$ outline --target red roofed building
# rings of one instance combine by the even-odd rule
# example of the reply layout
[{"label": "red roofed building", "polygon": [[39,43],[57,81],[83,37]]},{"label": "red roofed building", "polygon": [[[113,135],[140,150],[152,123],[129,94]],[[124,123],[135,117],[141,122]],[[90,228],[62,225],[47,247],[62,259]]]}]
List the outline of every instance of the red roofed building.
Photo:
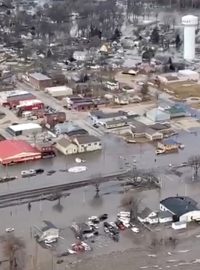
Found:
[{"label": "red roofed building", "polygon": [[36,148],[31,146],[28,142],[21,140],[5,140],[0,142],[0,163],[4,165],[9,165],[13,164],[27,161],[32,160],[36,160],[41,159],[41,152],[37,149]]}]

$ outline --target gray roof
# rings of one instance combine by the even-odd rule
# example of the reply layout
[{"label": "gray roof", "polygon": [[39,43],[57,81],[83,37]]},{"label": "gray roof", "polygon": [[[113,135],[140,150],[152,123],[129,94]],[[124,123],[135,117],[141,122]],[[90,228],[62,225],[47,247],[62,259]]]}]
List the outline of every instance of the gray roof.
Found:
[{"label": "gray roof", "polygon": [[174,215],[168,211],[160,211],[158,214],[159,218],[164,218],[171,217]]},{"label": "gray roof", "polygon": [[106,124],[109,125],[118,124],[122,123],[127,124],[127,120],[125,119],[120,119],[118,120],[114,120],[106,121]]},{"label": "gray roof", "polygon": [[69,139],[65,138],[61,138],[61,139],[57,141],[57,144],[61,146],[62,147],[66,148],[67,147],[71,144],[71,141]]},{"label": "gray roof", "polygon": [[54,130],[59,129],[60,129],[62,133],[69,133],[75,131],[84,130],[81,127],[76,124],[75,124],[72,122],[66,122],[62,123],[56,124],[54,128],[56,129]]},{"label": "gray roof", "polygon": [[97,117],[99,119],[114,118],[116,117],[127,116],[127,113],[123,111],[114,112],[110,112],[106,113],[102,111],[92,111],[94,112],[89,113],[93,116]]},{"label": "gray roof", "polygon": [[77,135],[79,136],[74,136],[74,140],[75,138],[79,144],[85,144],[97,142],[101,142],[101,141],[98,137],[91,135]]},{"label": "gray roof", "polygon": [[192,199],[189,197],[182,197],[176,196],[178,197],[169,197],[161,201],[160,204],[162,204],[164,206],[171,212],[175,215],[179,216],[179,217],[184,214],[190,212],[190,211],[199,210],[197,207],[197,202]]},{"label": "gray roof", "polygon": [[139,216],[139,217],[143,219],[147,218],[153,211],[149,208],[147,207],[137,215]]},{"label": "gray roof", "polygon": [[29,74],[29,76],[39,81],[45,80],[49,80],[51,79],[47,76],[41,73],[38,73],[37,72]]}]

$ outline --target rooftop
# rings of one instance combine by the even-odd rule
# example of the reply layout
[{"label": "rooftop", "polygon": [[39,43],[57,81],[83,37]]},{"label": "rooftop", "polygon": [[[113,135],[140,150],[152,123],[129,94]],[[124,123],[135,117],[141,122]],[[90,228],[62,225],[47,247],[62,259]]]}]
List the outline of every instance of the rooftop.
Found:
[{"label": "rooftop", "polygon": [[21,153],[26,153],[35,152],[33,153],[40,152],[33,147],[27,142],[22,140],[5,140],[0,142],[0,160],[6,159],[11,157],[14,156],[18,155]]},{"label": "rooftop", "polygon": [[92,135],[80,135],[72,137],[73,140],[73,138],[80,144],[85,144],[98,142],[102,141],[97,137]]},{"label": "rooftop", "polygon": [[28,75],[30,76],[28,77],[31,77],[39,81],[47,80],[51,80],[49,77],[41,73],[32,73]]},{"label": "rooftop", "polygon": [[167,208],[170,211],[174,214],[178,216],[180,216],[191,211],[198,210],[197,206],[197,202],[192,199],[189,197],[182,197],[176,196],[178,197],[169,197],[161,201],[160,204],[161,204]]},{"label": "rooftop", "polygon": [[123,111],[113,112],[106,112],[108,113],[101,111],[92,111],[94,112],[89,113],[93,116],[97,117],[99,119],[114,118],[116,117],[127,116],[127,113]]},{"label": "rooftop", "polygon": [[40,129],[41,127],[39,124],[35,123],[25,123],[21,124],[13,125],[9,126],[9,130],[10,129],[16,132],[19,131],[33,129]]},{"label": "rooftop", "polygon": [[143,219],[147,218],[153,211],[149,208],[147,207],[137,215],[139,216],[139,217]]},{"label": "rooftop", "polygon": [[67,138],[64,137],[62,138],[61,139],[57,141],[57,145],[58,144],[64,148],[68,147],[72,142],[70,142],[72,141]]}]

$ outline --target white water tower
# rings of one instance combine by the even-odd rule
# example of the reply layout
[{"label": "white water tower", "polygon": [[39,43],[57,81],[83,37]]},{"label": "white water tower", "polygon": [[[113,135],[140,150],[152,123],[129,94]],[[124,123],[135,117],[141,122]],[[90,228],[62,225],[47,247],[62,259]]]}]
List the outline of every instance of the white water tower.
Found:
[{"label": "white water tower", "polygon": [[182,18],[182,23],[184,27],[184,59],[190,61],[195,59],[195,30],[197,29],[198,21],[198,17],[191,15],[187,15],[183,17]]}]

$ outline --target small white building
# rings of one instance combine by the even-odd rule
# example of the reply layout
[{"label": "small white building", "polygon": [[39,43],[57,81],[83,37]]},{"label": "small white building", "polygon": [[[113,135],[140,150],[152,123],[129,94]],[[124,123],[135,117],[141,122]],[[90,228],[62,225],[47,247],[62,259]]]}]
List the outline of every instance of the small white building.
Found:
[{"label": "small white building", "polygon": [[35,123],[24,123],[22,124],[18,124],[9,126],[7,129],[8,133],[9,133],[13,136],[28,135],[41,133],[42,132],[42,128],[39,124]]},{"label": "small white building", "polygon": [[159,222],[157,213],[156,212],[151,210],[150,208],[146,207],[142,212],[138,214],[138,219],[141,223],[156,224]]}]

